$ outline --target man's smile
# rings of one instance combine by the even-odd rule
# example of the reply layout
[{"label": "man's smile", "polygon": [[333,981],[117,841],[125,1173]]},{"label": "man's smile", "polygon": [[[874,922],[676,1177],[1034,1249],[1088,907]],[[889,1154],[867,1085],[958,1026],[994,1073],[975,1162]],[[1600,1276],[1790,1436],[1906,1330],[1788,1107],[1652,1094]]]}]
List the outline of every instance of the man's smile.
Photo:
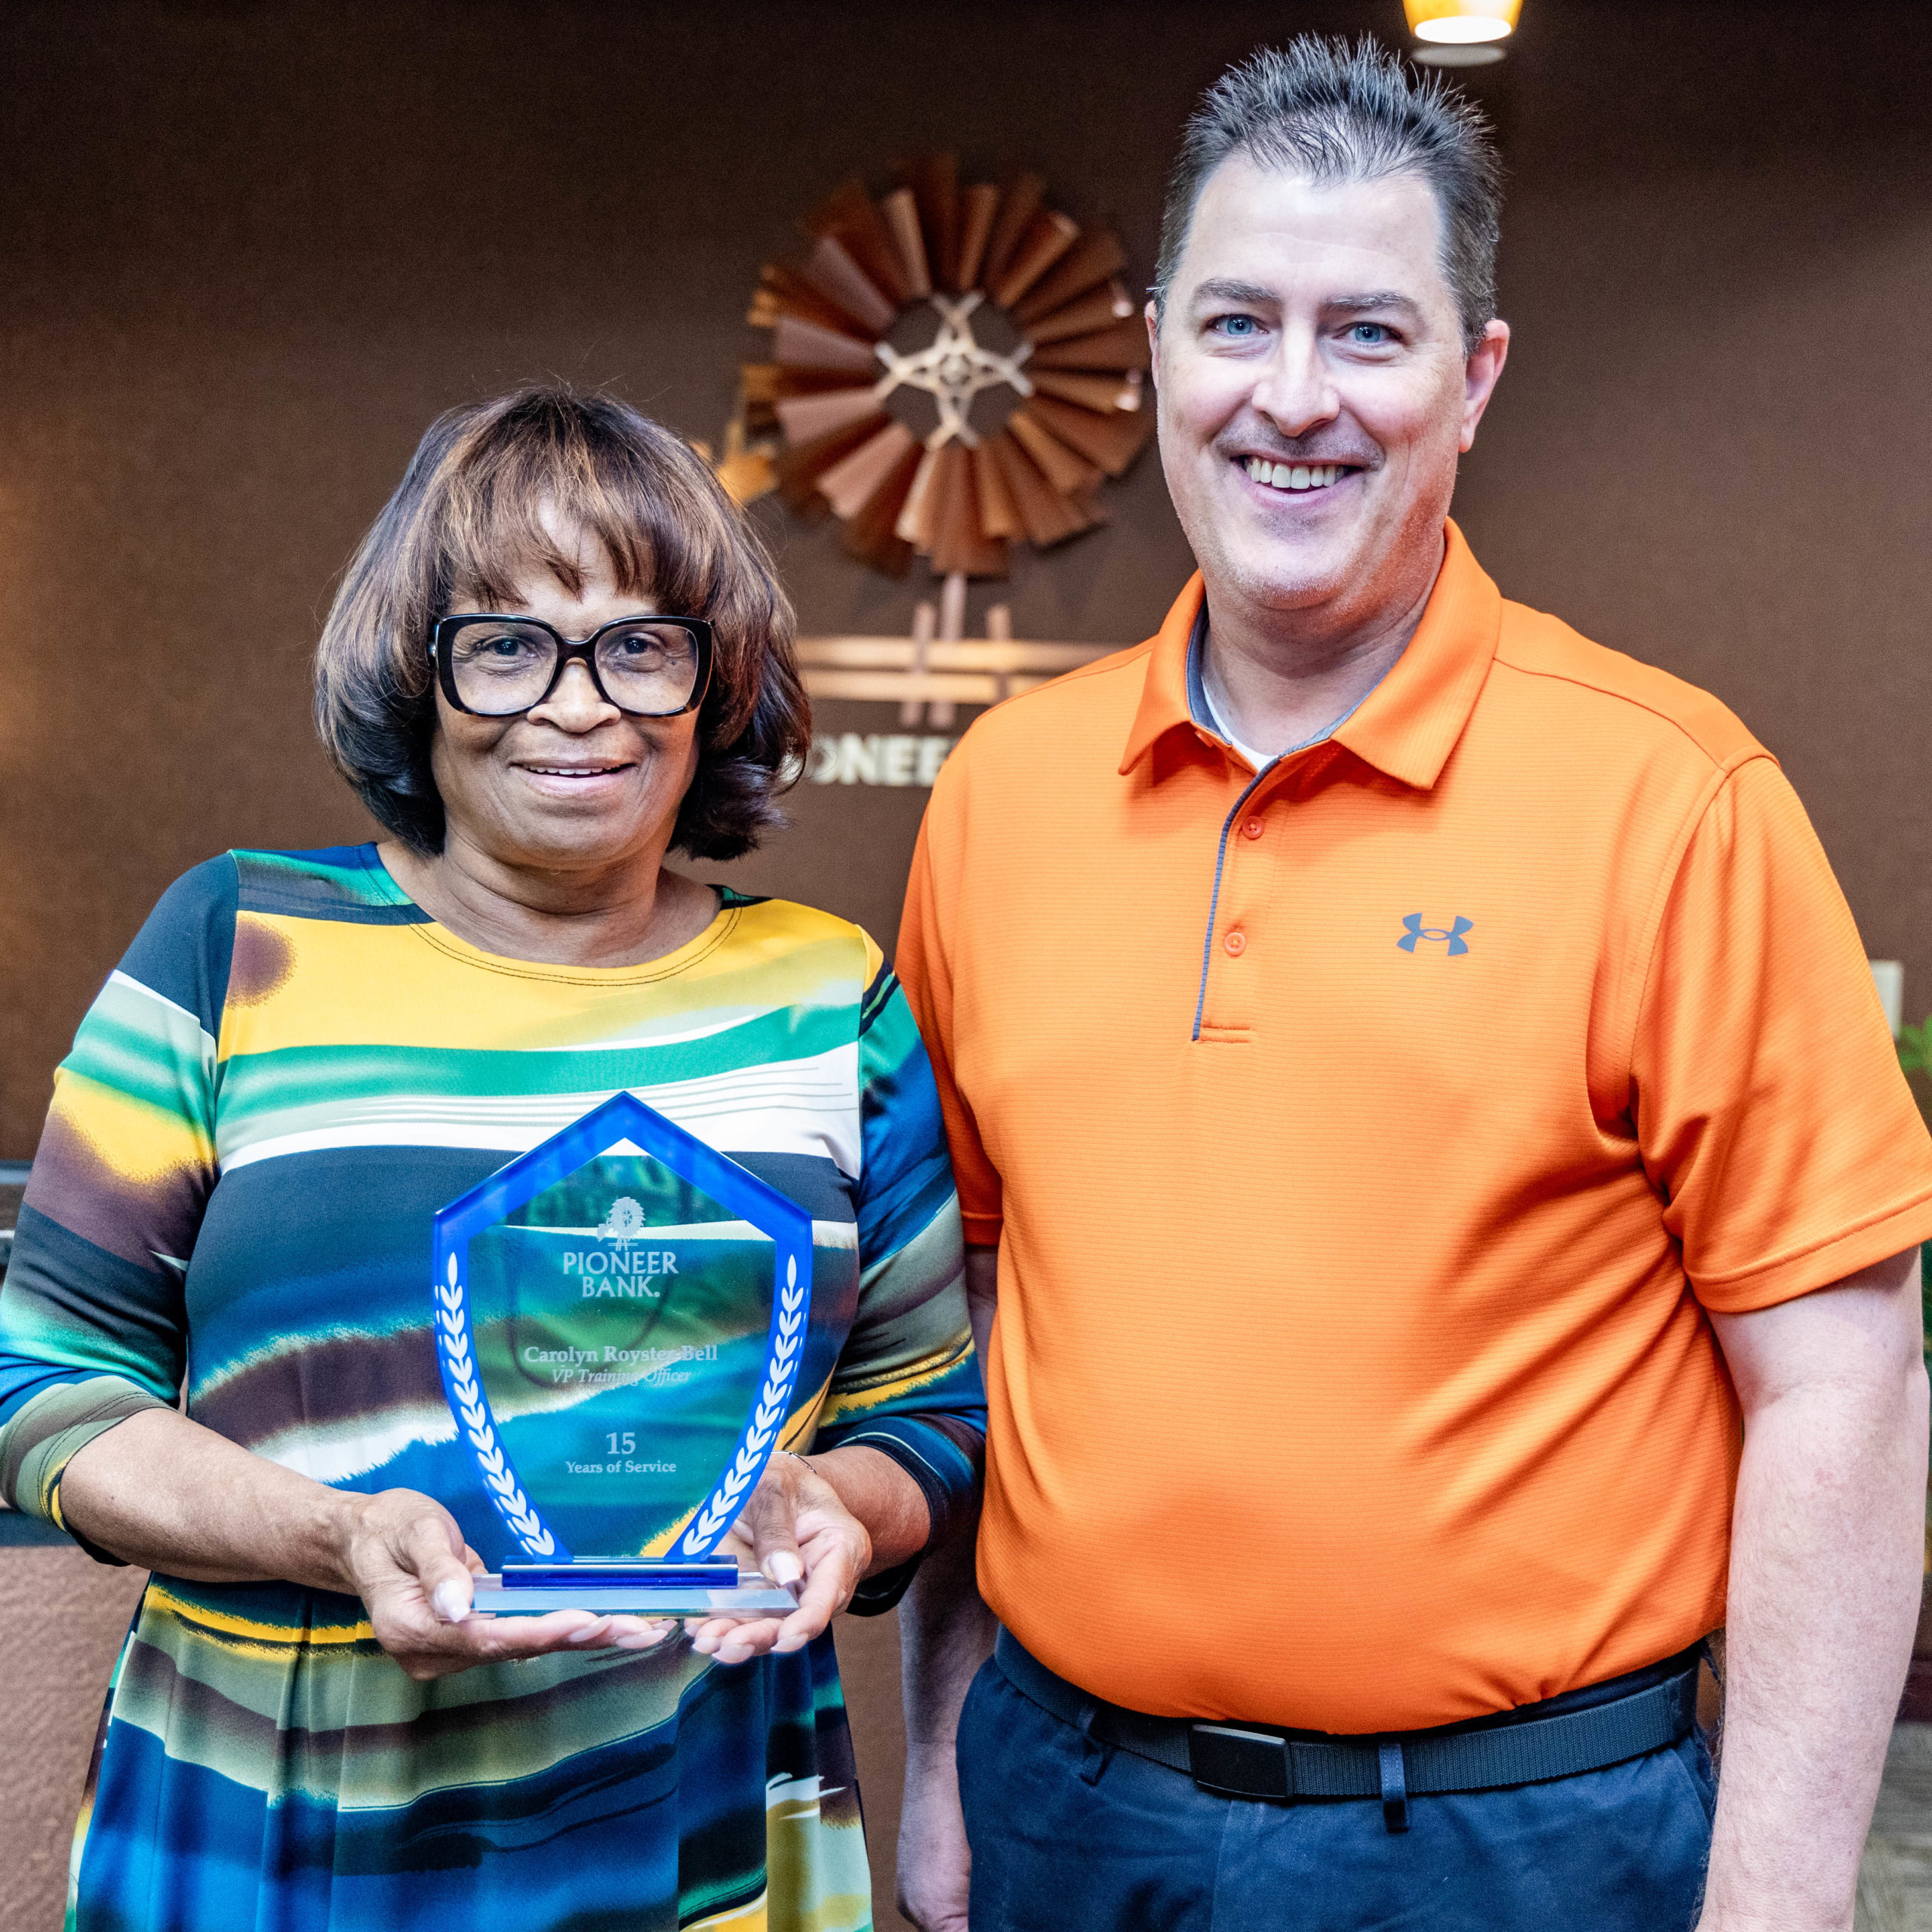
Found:
[{"label": "man's smile", "polygon": [[1232,454],[1229,460],[1251,483],[1275,497],[1315,497],[1324,495],[1362,472],[1364,465],[1335,461],[1314,462],[1275,458],[1263,454],[1243,452]]},{"label": "man's smile", "polygon": [[1357,472],[1356,466],[1334,463],[1315,464],[1282,463],[1255,455],[1239,460],[1251,480],[1278,491],[1300,493],[1326,489]]}]

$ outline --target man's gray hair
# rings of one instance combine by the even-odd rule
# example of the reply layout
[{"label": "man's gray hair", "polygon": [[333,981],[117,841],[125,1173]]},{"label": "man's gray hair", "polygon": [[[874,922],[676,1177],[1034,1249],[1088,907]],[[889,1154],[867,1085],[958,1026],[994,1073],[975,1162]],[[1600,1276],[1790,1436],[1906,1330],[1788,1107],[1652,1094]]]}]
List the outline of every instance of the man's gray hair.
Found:
[{"label": "man's gray hair", "polygon": [[1423,78],[1374,42],[1300,35],[1284,48],[1262,48],[1227,71],[1204,94],[1186,126],[1164,205],[1153,299],[1162,312],[1206,179],[1230,155],[1244,153],[1258,165],[1325,183],[1373,180],[1407,173],[1420,177],[1434,190],[1443,215],[1443,270],[1458,306],[1465,349],[1472,350],[1495,312],[1495,271],[1501,195],[1501,164],[1487,123],[1478,109],[1437,74]]}]

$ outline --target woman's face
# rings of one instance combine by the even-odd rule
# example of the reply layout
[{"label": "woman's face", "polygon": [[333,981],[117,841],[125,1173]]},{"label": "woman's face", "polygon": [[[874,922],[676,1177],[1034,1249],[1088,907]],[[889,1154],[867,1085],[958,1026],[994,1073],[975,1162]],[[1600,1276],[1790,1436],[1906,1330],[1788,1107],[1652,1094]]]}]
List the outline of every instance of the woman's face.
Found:
[{"label": "woman's face", "polygon": [[[439,690],[432,768],[445,811],[448,835],[498,863],[523,869],[579,874],[662,860],[682,799],[696,773],[697,712],[660,719],[629,716],[601,697],[582,661],[571,662],[547,700],[520,715],[506,718],[476,716],[451,709]],[[576,552],[582,587],[576,594],[542,570],[518,580],[503,612],[540,618],[571,639],[583,638],[606,623],[657,609],[649,597],[620,592],[601,548],[579,531],[551,530],[565,555]]]}]

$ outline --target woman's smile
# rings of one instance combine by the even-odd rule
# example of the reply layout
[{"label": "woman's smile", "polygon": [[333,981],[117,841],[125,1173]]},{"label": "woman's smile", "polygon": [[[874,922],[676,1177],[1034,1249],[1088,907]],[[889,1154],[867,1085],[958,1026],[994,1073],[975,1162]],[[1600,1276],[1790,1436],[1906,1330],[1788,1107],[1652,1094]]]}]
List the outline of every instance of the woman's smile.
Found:
[{"label": "woman's smile", "polygon": [[638,768],[637,761],[614,757],[586,758],[525,757],[511,760],[511,768],[535,790],[547,796],[580,801],[603,798],[617,792]]}]

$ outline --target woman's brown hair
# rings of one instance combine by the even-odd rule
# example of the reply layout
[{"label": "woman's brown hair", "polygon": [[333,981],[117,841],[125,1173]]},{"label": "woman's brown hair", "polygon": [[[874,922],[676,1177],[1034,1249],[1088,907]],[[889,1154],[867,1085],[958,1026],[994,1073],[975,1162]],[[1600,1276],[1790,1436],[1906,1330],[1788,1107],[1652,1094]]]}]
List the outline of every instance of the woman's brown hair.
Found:
[{"label": "woman's brown hair", "polygon": [[459,597],[495,608],[509,600],[515,580],[533,568],[546,569],[574,592],[581,580],[543,525],[580,530],[601,545],[622,592],[652,596],[660,610],[710,620],[715,637],[712,681],[699,713],[697,770],[679,811],[672,843],[693,857],[725,860],[743,854],[781,820],[773,798],[798,772],[809,746],[809,710],[793,656],[792,613],[761,543],[697,454],[676,435],[618,401],[555,386],[529,386],[495,400],[451,410],[430,426],[396,491],[353,555],[323,629],[315,661],[317,727],[333,762],[384,827],[420,853],[441,850],[445,823],[429,761],[436,712],[430,629]]}]

